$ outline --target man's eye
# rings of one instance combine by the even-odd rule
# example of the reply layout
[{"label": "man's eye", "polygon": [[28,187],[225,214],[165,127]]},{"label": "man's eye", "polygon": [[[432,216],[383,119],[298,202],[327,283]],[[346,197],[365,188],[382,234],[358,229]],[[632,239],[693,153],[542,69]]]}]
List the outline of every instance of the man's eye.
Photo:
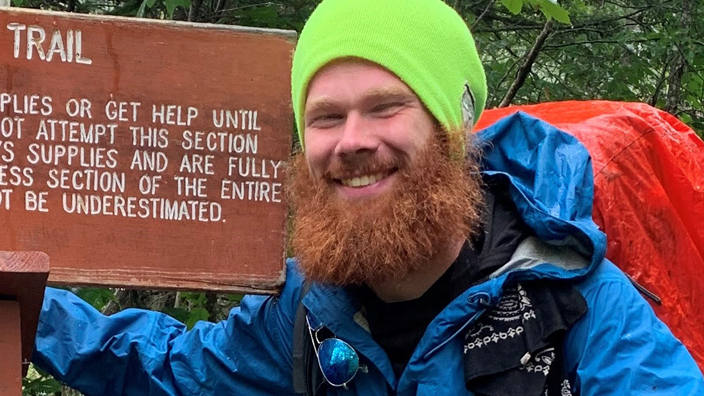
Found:
[{"label": "man's eye", "polygon": [[319,127],[328,127],[334,125],[340,121],[344,119],[344,115],[331,113],[329,114],[324,114],[317,116],[313,117],[311,121],[308,124],[308,126]]},{"label": "man's eye", "polygon": [[379,116],[383,117],[387,117],[395,114],[399,110],[400,110],[404,103],[398,102],[389,102],[391,103],[386,103],[376,106],[372,109],[372,113]]}]

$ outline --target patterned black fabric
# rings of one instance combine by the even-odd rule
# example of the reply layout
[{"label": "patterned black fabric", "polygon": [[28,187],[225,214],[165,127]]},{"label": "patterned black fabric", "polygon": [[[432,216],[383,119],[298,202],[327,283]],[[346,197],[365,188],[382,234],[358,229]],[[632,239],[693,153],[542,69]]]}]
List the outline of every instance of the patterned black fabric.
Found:
[{"label": "patterned black fabric", "polygon": [[365,313],[373,338],[387,353],[397,378],[400,377],[430,322],[452,301],[470,287],[485,280],[489,275],[508,261],[516,248],[531,232],[527,225],[522,221],[509,194],[505,180],[488,177],[485,181],[485,209],[483,214],[482,231],[471,241],[466,241],[458,257],[450,267],[425,294],[415,300],[391,303],[386,303],[379,299],[371,290],[364,288],[357,289],[357,295],[365,309]]},{"label": "patterned black fabric", "polygon": [[562,363],[562,346],[566,332],[587,310],[586,302],[580,292],[570,283],[534,281],[514,285],[505,289],[503,297],[497,305],[488,309],[465,334],[464,353],[464,369],[466,386],[470,391],[483,396],[568,396],[573,394]]}]

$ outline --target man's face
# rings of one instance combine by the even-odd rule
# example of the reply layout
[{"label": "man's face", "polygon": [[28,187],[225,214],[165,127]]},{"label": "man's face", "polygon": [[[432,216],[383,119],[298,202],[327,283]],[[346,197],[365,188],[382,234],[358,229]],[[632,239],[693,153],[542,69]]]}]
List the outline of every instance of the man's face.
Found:
[{"label": "man's face", "polygon": [[305,153],[310,171],[314,177],[331,184],[339,197],[348,200],[356,200],[377,197],[390,191],[398,180],[399,160],[411,165],[421,149],[427,145],[435,130],[432,118],[413,91],[395,75],[384,69],[368,62],[348,60],[329,65],[318,73],[310,84],[305,109]]},{"label": "man's face", "polygon": [[306,276],[311,280],[340,285],[358,285],[402,279],[427,263],[461,238],[468,237],[477,226],[482,196],[476,165],[450,159],[446,132],[439,129],[416,95],[399,78],[380,67],[360,61],[343,61],[326,67],[311,81],[305,113],[305,155],[300,154],[293,159],[288,188],[293,214],[292,247]]}]

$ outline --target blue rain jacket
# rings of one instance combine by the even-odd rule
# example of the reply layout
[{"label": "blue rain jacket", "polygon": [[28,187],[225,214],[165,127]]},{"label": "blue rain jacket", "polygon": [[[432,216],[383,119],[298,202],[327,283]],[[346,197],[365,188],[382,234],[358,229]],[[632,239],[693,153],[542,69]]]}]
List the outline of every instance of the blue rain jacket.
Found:
[{"label": "blue rain jacket", "polygon": [[[359,323],[358,304],[345,289],[323,285],[313,285],[303,302],[314,317],[357,350],[369,371],[358,374],[348,389],[330,388],[329,395],[471,395],[465,388],[462,367],[463,331],[500,298],[504,282],[531,279],[572,279],[587,301],[588,311],[568,332],[564,342],[565,366],[571,378],[573,393],[585,396],[624,395],[704,395],[704,380],[692,357],[654,313],[620,270],[603,258],[607,240],[592,221],[593,180],[591,163],[586,149],[571,136],[522,113],[504,119],[478,135],[485,144],[484,172],[505,175],[511,182],[510,193],[526,223],[533,228],[540,240],[518,248],[521,252],[489,280],[466,291],[445,308],[430,324],[402,376],[397,380],[386,355]],[[303,281],[294,260],[287,261],[287,282],[278,297],[249,296],[219,324],[200,322],[189,332],[183,324],[164,314],[131,309],[106,317],[69,292],[47,288],[36,339],[36,349],[33,360],[38,366],[88,396],[130,395],[135,396],[159,396],[292,395],[292,343],[293,323]]]}]

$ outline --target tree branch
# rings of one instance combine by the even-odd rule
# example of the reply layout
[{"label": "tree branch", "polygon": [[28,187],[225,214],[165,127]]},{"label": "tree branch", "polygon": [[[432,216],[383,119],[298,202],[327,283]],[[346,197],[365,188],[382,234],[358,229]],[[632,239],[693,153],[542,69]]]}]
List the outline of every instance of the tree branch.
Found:
[{"label": "tree branch", "polygon": [[541,26],[521,25],[514,25],[500,28],[489,28],[477,29],[472,33],[497,33],[512,32],[520,30],[541,30],[542,28]]},{"label": "tree branch", "polygon": [[661,91],[667,76],[667,71],[670,61],[666,59],[665,60],[660,76],[656,85],[655,90],[651,98],[650,103],[651,106],[655,107],[659,97]]},{"label": "tree branch", "polygon": [[553,23],[552,18],[545,23],[545,24],[543,29],[536,39],[534,44],[527,54],[524,62],[518,71],[517,75],[506,94],[498,107],[506,107],[511,103],[518,91],[524,83],[540,51],[548,37],[552,29]]},{"label": "tree branch", "polygon": [[[574,31],[578,31],[583,28],[592,27],[619,21],[625,19],[629,19],[650,9],[653,6],[646,6],[630,13],[613,17],[592,21],[586,21],[581,23],[577,23],[568,27],[556,29],[556,31],[563,33],[568,33]],[[530,24],[530,23],[511,25],[517,21],[491,14],[488,14],[490,18],[507,24],[508,26],[497,28],[488,28],[478,29],[473,33],[484,33],[511,32],[521,30],[541,30],[544,26],[537,24]]]},{"label": "tree branch", "polygon": [[617,44],[636,43],[640,43],[654,41],[659,41],[661,38],[649,38],[647,39],[637,39],[625,41],[613,40],[588,40],[584,41],[567,43],[550,45],[545,47],[545,49],[554,49],[567,47],[574,46],[578,46],[586,44]]},{"label": "tree branch", "polygon": [[490,0],[489,3],[482,13],[479,16],[472,24],[470,28],[470,32],[471,31],[475,28],[479,21],[481,21],[485,15],[486,15],[493,5],[495,1],[496,0]]}]

